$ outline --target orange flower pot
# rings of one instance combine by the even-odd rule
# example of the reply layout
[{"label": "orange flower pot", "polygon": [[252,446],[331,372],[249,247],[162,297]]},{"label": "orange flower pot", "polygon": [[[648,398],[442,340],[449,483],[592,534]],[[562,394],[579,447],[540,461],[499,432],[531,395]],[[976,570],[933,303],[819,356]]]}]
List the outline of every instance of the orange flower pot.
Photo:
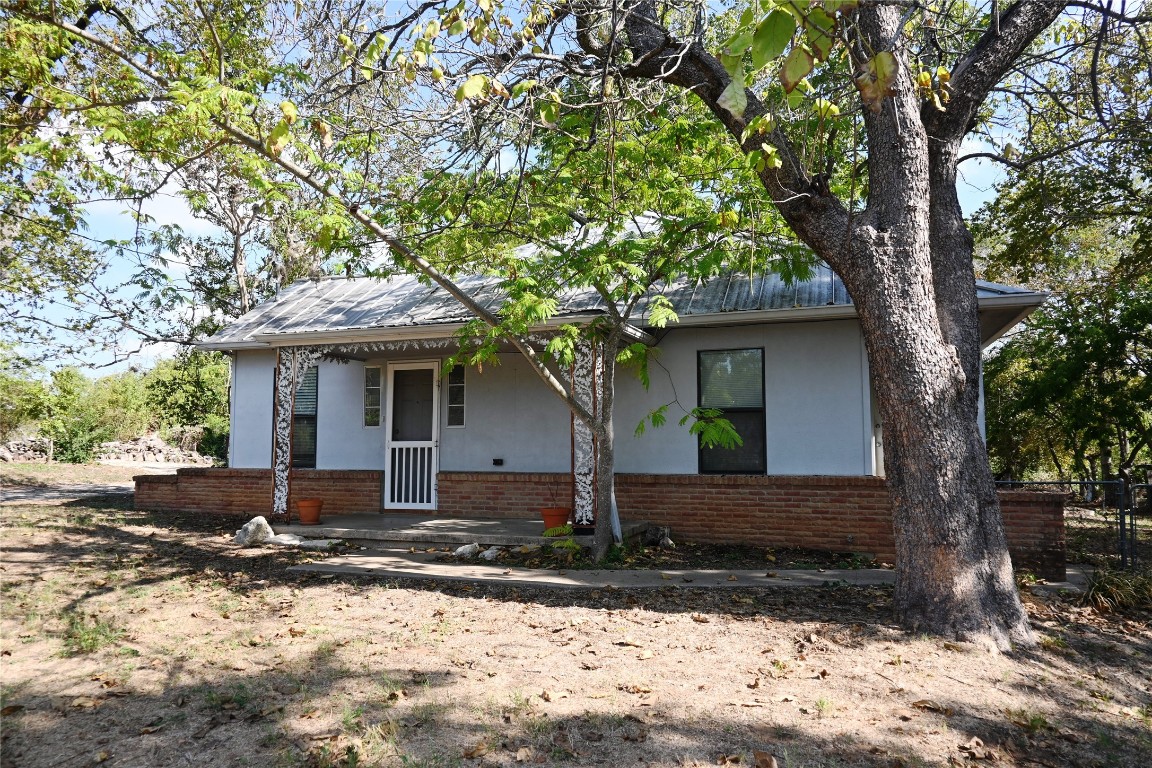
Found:
[{"label": "orange flower pot", "polygon": [[570,507],[543,507],[540,510],[544,525],[544,529],[547,530],[565,525],[568,521],[571,511]]},{"label": "orange flower pot", "polygon": [[320,515],[323,503],[323,499],[311,498],[297,500],[297,507],[300,525],[318,525],[320,521]]}]

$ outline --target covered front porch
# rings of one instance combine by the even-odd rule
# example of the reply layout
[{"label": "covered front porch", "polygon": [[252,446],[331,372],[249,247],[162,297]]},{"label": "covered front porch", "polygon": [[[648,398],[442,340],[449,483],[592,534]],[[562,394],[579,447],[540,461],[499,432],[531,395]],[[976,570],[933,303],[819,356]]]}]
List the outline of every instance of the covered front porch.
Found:
[{"label": "covered front porch", "polygon": [[[299,467],[299,402],[311,368],[324,361],[363,368],[363,424],[355,408],[346,408],[343,424],[345,439],[354,443],[375,429],[381,458],[371,459],[372,450],[350,457],[352,465],[377,462],[379,481],[374,490],[359,488],[357,506],[338,503],[339,512],[380,510],[386,513],[468,514],[474,504],[478,515],[513,519],[534,516],[538,507],[569,506],[574,524],[590,525],[594,522],[596,442],[589,429],[535,381],[535,375],[518,355],[502,355],[503,364],[490,367],[511,369],[512,376],[471,373],[444,363],[460,349],[457,337],[430,338],[277,346],[272,404],[271,518],[290,524],[297,499],[341,495],[345,489],[328,487],[314,493],[307,478],[318,470]],[[588,412],[596,413],[602,396],[600,384],[604,361],[597,345],[581,344],[571,365],[548,367]],[[515,490],[509,491],[506,482],[491,486],[489,495],[459,497],[447,476],[465,475],[450,467],[493,465],[485,481],[503,479],[506,453],[514,464],[522,465],[524,452],[545,456],[554,471],[512,472]],[[323,402],[358,399],[362,393],[347,389]],[[358,486],[368,479],[363,470],[349,470],[347,480]],[[316,467],[316,416],[312,416],[312,468]],[[317,403],[315,368],[306,402]],[[508,384],[518,387],[514,393],[496,392]],[[327,464],[332,467],[334,451],[328,450]]]}]

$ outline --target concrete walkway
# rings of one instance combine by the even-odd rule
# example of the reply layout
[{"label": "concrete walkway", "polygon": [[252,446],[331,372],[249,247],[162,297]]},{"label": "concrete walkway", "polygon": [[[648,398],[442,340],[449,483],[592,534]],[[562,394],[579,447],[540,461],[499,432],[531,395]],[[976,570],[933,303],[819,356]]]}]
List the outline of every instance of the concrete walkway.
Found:
[{"label": "concrete walkway", "polygon": [[[290,567],[289,571],[373,576],[379,578],[409,578],[523,586],[547,586],[561,588],[662,588],[671,586],[696,588],[801,587],[846,585],[863,586],[892,584],[896,580],[894,571],[885,569],[815,570],[548,570],[473,563],[439,562],[437,553],[413,553],[406,550],[368,550]],[[1068,581],[1034,586],[1034,590],[1081,590],[1084,582],[1082,568],[1068,567]]]}]

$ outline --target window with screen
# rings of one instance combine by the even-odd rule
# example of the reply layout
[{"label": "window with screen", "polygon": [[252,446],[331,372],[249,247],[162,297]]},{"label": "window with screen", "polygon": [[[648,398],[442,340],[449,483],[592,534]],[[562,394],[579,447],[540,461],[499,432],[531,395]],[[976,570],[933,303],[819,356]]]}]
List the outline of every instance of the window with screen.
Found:
[{"label": "window with screen", "polygon": [[447,379],[447,412],[446,427],[465,427],[465,366],[457,365],[450,370]]},{"label": "window with screen", "polygon": [[699,472],[704,473],[729,474],[762,474],[766,472],[766,451],[763,349],[699,351],[698,358],[699,407],[717,409],[733,424],[744,444],[731,449],[699,447]]},{"label": "window with screen", "polygon": [[364,427],[379,427],[381,423],[382,393],[382,376],[380,367],[367,367],[363,370],[365,374],[364,383]]},{"label": "window with screen", "polygon": [[296,468],[315,468],[316,464],[317,428],[318,368],[312,367],[306,371],[295,396],[293,412],[292,445],[292,466]]}]

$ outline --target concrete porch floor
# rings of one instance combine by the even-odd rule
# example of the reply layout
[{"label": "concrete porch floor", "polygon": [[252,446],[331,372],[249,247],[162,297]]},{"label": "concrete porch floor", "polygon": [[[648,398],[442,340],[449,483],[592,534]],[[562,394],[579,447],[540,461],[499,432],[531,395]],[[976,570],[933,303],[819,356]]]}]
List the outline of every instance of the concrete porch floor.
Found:
[{"label": "concrete porch floor", "polygon": [[[556,541],[542,536],[543,524],[539,519],[510,519],[451,517],[405,513],[362,513],[342,515],[322,515],[319,525],[302,526],[295,522],[289,525],[273,522],[272,527],[277,534],[288,533],[310,538],[344,539],[368,546],[382,546],[386,543],[403,543],[407,545],[455,544],[459,545],[475,543],[487,546],[518,546],[530,544],[540,545]],[[629,541],[643,534],[650,524],[642,521],[621,521],[624,540]]]}]

